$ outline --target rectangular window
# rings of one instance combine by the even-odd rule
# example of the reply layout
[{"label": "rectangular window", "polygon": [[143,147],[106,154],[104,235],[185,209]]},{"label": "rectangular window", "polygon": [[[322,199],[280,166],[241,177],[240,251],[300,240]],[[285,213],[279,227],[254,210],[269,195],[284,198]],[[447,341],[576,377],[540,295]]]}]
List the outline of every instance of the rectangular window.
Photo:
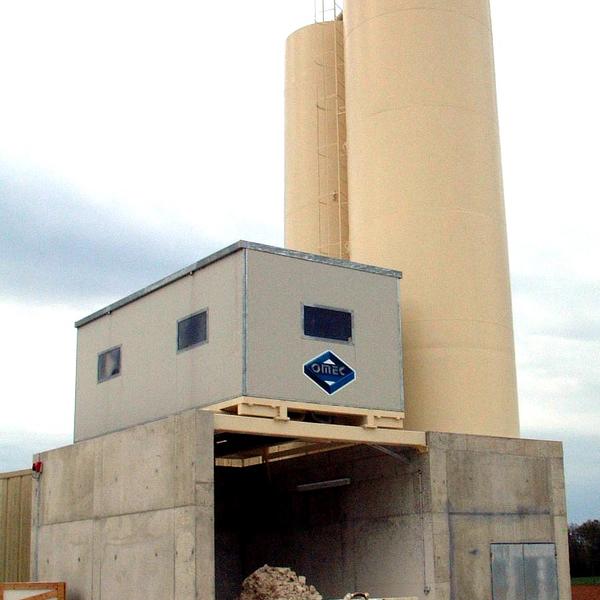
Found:
[{"label": "rectangular window", "polygon": [[103,352],[98,355],[97,374],[97,379],[99,383],[120,375],[121,371],[121,347],[117,347],[110,349]]},{"label": "rectangular window", "polygon": [[304,307],[303,321],[304,335],[311,337],[348,342],[352,340],[352,316],[350,312],[346,311],[314,306],[305,306]]},{"label": "rectangular window", "polygon": [[178,321],[177,328],[177,349],[179,351],[194,347],[207,341],[207,310],[203,310]]}]

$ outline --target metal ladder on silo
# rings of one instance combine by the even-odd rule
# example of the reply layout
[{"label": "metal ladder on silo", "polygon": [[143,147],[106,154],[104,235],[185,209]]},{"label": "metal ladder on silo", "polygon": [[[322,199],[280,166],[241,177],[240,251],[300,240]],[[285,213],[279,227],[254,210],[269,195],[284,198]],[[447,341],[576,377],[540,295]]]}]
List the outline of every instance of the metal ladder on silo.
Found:
[{"label": "metal ladder on silo", "polygon": [[[346,139],[344,69],[343,26],[340,19],[342,9],[335,0],[328,2],[315,0],[315,23],[333,22],[333,50],[326,51],[316,62],[320,69],[320,77],[316,87],[316,109],[318,148],[317,165],[319,193],[319,250],[321,254],[339,258],[348,258],[348,205],[347,182]],[[333,140],[329,139],[330,118],[332,111],[335,122],[335,134]],[[333,91],[329,93],[328,79],[333,81]],[[335,176],[335,187],[331,189],[332,174]],[[323,28],[322,36],[328,35],[328,30]],[[323,39],[323,47],[327,47],[327,40]],[[332,21],[326,18],[332,16]]]}]

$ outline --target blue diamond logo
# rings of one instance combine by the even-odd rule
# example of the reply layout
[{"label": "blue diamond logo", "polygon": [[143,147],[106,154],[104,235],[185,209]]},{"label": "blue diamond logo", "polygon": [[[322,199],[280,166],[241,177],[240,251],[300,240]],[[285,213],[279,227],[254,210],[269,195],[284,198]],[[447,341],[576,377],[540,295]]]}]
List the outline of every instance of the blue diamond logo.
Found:
[{"label": "blue diamond logo", "polygon": [[327,351],[322,354],[310,360],[303,365],[303,373],[330,396],[355,380],[356,374],[354,370],[341,359],[331,351]]}]

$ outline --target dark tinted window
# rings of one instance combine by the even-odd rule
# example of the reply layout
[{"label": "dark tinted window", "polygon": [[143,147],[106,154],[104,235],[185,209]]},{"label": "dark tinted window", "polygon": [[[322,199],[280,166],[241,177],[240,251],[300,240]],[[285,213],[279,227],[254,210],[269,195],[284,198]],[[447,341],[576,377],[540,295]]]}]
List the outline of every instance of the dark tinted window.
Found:
[{"label": "dark tinted window", "polygon": [[307,336],[335,340],[346,341],[350,341],[352,337],[352,320],[350,312],[326,308],[310,306],[304,306],[304,334]]},{"label": "dark tinted window", "polygon": [[121,348],[117,347],[98,354],[98,382],[102,382],[119,375],[121,370]]},{"label": "dark tinted window", "polygon": [[207,311],[203,311],[183,319],[178,322],[177,339],[177,350],[183,350],[207,341]]}]

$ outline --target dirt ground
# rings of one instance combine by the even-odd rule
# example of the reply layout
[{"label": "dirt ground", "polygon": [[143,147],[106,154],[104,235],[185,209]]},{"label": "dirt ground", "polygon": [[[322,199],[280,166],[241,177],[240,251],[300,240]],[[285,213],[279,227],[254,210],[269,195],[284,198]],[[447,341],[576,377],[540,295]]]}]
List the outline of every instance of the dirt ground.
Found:
[{"label": "dirt ground", "polygon": [[600,585],[573,585],[572,588],[572,600],[600,600]]}]

